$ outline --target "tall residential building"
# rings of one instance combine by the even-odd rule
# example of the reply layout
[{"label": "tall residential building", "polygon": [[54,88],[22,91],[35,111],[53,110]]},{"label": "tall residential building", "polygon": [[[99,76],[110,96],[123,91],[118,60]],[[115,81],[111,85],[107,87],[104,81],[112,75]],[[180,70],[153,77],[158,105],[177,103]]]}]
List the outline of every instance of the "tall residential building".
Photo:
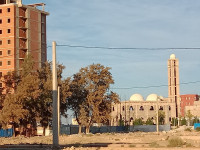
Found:
[{"label": "tall residential building", "polygon": [[26,55],[31,54],[35,63],[35,68],[40,68],[43,62],[47,61],[46,30],[46,17],[48,13],[44,11],[44,3],[40,3],[27,5],[22,4],[22,0],[0,0],[0,75],[8,74],[7,72],[15,70],[19,70],[23,62]]},{"label": "tall residential building", "polygon": [[175,102],[175,106],[176,116],[177,118],[180,114],[180,90],[179,86],[180,88],[179,79],[179,61],[175,56],[175,54],[171,54],[170,57],[170,59],[168,59],[168,97],[170,102]]}]

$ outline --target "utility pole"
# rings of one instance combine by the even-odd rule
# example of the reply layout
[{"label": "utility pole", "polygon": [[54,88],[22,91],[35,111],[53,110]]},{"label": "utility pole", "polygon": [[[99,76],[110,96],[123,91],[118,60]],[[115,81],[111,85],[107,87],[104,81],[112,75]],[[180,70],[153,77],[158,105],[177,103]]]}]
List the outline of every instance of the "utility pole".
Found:
[{"label": "utility pole", "polygon": [[52,92],[53,98],[53,125],[52,123],[53,127],[53,147],[56,148],[59,146],[59,142],[58,129],[58,103],[57,99],[58,97],[58,93],[57,89],[58,91],[57,80],[57,75],[56,58],[56,43],[54,40],[52,43],[52,66],[53,88],[53,94]]}]

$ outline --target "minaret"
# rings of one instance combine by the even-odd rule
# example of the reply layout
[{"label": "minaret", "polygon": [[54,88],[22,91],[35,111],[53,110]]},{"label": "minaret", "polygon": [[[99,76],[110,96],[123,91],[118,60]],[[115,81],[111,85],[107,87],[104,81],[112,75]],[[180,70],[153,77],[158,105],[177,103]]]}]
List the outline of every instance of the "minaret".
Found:
[{"label": "minaret", "polygon": [[170,57],[170,59],[168,59],[168,94],[169,100],[170,102],[174,102],[175,104],[175,110],[176,112],[175,116],[178,117],[180,113],[180,90],[179,86],[180,88],[179,81],[179,61],[180,60],[176,59],[175,54],[171,54]]}]

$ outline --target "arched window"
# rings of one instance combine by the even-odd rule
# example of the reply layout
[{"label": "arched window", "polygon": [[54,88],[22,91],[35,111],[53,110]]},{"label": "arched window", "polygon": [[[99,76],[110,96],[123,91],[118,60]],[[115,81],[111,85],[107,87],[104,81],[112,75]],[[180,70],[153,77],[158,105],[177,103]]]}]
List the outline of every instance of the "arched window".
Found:
[{"label": "arched window", "polygon": [[171,110],[171,106],[169,106],[169,112]]},{"label": "arched window", "polygon": [[159,110],[163,110],[163,105],[162,107],[161,105]]},{"label": "arched window", "polygon": [[130,119],[130,123],[133,119],[133,118],[132,116]]},{"label": "arched window", "polygon": [[130,106],[129,110],[132,111],[133,111],[133,106]]},{"label": "arched window", "polygon": [[151,105],[150,110],[153,111],[154,109],[153,105],[152,107]]},{"label": "arched window", "polygon": [[144,110],[144,107],[142,106],[141,105],[139,110],[142,111]]},{"label": "arched window", "polygon": [[123,112],[125,109],[124,105],[122,108]]},{"label": "arched window", "polygon": [[113,107],[113,111],[115,111],[114,106]]}]

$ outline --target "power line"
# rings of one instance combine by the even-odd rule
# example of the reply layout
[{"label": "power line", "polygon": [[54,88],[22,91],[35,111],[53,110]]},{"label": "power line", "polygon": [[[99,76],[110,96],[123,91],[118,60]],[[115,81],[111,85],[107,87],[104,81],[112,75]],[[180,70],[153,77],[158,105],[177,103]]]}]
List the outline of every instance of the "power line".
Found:
[{"label": "power line", "polygon": [[[175,47],[177,48],[173,47],[163,48],[164,47],[156,48],[152,48],[142,47],[144,48],[138,47],[112,47],[96,46],[92,46],[76,45],[62,44],[58,44],[55,46],[62,47],[66,47],[77,48],[92,49],[108,49],[119,50],[123,49],[124,50],[200,50],[200,47]],[[47,48],[51,47],[53,46],[47,46]]]},{"label": "power line", "polygon": [[[123,90],[130,89],[137,89],[141,88],[139,89],[144,88],[151,88],[164,87],[168,87],[168,85],[151,85],[153,86],[148,86],[134,87],[126,87],[122,88],[124,87],[120,88],[113,88],[115,87],[111,88],[109,89],[125,89]],[[184,85],[191,84],[200,83],[200,81],[193,81],[189,82],[184,82],[176,85]]]}]

